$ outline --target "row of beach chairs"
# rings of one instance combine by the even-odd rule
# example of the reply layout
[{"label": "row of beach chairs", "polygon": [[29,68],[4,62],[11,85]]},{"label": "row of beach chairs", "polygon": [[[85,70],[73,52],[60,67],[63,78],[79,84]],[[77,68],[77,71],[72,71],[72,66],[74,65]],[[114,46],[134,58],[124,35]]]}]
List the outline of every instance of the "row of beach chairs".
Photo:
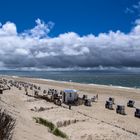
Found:
[{"label": "row of beach chairs", "polygon": [[[110,97],[109,98],[106,102],[105,104],[105,108],[112,110],[114,110],[113,105],[115,104],[114,99],[115,98]],[[116,113],[123,115],[126,115],[125,108],[125,106],[123,105],[117,105],[116,109]],[[127,103],[127,107],[134,107],[135,101],[131,100],[130,99]],[[138,108],[136,108],[134,115],[135,117],[139,117],[140,119],[140,109]]]}]

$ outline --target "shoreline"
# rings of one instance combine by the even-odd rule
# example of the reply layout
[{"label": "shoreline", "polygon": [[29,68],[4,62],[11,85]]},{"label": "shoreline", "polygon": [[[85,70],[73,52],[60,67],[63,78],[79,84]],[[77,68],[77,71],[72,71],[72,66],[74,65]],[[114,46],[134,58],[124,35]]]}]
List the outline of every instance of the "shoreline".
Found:
[{"label": "shoreline", "polygon": [[26,77],[12,76],[3,76],[3,77],[11,79],[11,78],[14,79],[21,81],[27,82],[31,83],[40,84],[43,86],[46,86],[50,88],[56,87],[54,88],[60,91],[66,89],[76,89],[80,95],[88,93],[87,94],[91,95],[90,96],[96,95],[103,96],[103,95],[115,97],[119,96],[122,97],[124,96],[128,98],[128,99],[139,100],[140,100],[140,95],[139,97],[140,89],[130,88],[122,88],[113,86],[99,85],[94,84],[90,85],[88,84],[84,84],[72,82],[67,82],[51,80],[39,78],[30,78]]},{"label": "shoreline", "polygon": [[64,81],[49,79],[34,77],[20,76],[12,75],[0,75],[0,77],[3,76],[15,78],[22,78],[27,79],[25,78],[29,79],[38,80],[48,82],[54,82],[64,84],[62,83],[67,84],[71,84],[69,85],[74,84],[87,85],[91,86],[95,86],[109,88],[119,89],[123,89],[130,90],[128,89],[133,90],[140,90],[140,88],[134,87],[128,87],[116,85],[111,85],[113,84],[108,85],[100,84],[90,83],[86,83],[72,82]]}]

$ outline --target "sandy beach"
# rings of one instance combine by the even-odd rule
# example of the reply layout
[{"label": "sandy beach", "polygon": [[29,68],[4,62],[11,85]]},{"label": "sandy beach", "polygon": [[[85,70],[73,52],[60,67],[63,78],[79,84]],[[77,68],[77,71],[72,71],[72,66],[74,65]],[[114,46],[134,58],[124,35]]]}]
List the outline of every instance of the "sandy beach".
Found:
[{"label": "sandy beach", "polygon": [[[49,80],[30,78],[19,77],[1,76],[3,78],[9,79],[13,79],[18,81],[22,81],[35,84],[41,87],[41,93],[44,89],[47,90],[51,88],[57,89],[59,91],[65,89],[74,89],[78,90],[78,93],[81,98],[83,94],[89,95],[87,97],[92,97],[98,94],[98,102],[93,102],[91,107],[86,106],[82,105],[78,106],[72,106],[72,109],[70,111],[66,105],[62,106],[58,106],[53,103],[46,101],[42,99],[37,99],[25,95],[25,90],[20,90],[14,87],[9,90],[5,90],[3,94],[0,94],[0,107],[7,110],[16,120],[16,126],[14,132],[13,139],[16,140],[60,140],[64,138],[58,137],[49,132],[48,128],[42,125],[36,123],[33,117],[40,117],[48,120],[52,122],[68,135],[68,139],[73,140],[140,140],[140,119],[135,117],[134,116],[135,108],[131,108],[127,107],[127,101],[130,99],[135,100],[135,107],[140,109],[140,89],[126,88],[116,87],[112,86],[108,86],[84,84],[69,82],[64,82]],[[115,98],[114,110],[105,109],[105,102],[110,97]],[[126,115],[121,115],[116,113],[115,109],[117,104],[125,105],[126,109]],[[47,108],[43,111],[32,111],[41,107]],[[32,94],[32,91],[29,91],[29,94]]]}]

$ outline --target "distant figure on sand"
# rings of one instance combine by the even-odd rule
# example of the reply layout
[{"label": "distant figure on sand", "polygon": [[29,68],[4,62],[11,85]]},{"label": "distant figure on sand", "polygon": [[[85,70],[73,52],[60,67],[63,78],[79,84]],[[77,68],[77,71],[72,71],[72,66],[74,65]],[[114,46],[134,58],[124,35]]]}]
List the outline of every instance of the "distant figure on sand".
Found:
[{"label": "distant figure on sand", "polygon": [[96,98],[98,101],[98,94],[96,94]]},{"label": "distant figure on sand", "polygon": [[69,104],[69,110],[71,110],[71,104]]}]

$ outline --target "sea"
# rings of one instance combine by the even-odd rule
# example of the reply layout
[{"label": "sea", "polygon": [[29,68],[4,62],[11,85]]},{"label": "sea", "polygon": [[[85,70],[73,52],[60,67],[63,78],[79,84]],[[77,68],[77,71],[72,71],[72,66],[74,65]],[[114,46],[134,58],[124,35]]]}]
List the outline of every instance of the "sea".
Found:
[{"label": "sea", "polygon": [[0,70],[0,75],[18,76],[23,77],[37,78],[54,80],[61,81],[75,82],[79,83],[94,84],[105,85],[122,87],[139,88],[140,88],[140,72],[135,72],[117,71],[110,71],[102,70],[104,71],[96,70],[77,70],[79,71],[72,70],[60,71],[62,70],[44,71],[34,71],[12,70]]}]

